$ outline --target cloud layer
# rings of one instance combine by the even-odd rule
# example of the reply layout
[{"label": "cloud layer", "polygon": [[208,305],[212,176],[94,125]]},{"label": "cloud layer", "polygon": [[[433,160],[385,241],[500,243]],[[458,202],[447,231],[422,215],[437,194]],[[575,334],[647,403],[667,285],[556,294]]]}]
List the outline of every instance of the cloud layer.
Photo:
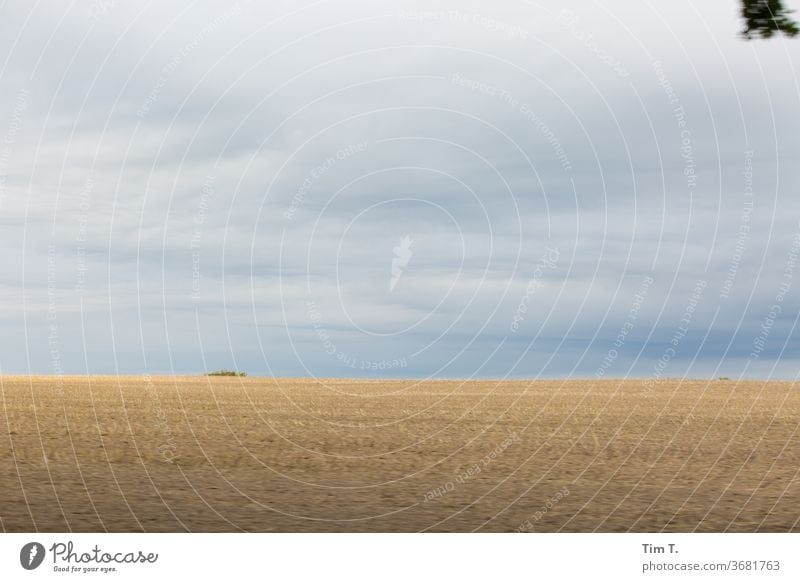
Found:
[{"label": "cloud layer", "polygon": [[295,2],[141,6],[98,0],[88,8],[51,2],[3,7],[0,130],[0,242],[6,267],[0,280],[0,369],[6,373],[193,373],[230,366],[265,375],[463,377],[732,376],[795,378],[797,361],[800,121],[796,41],[743,42],[735,3],[582,3],[566,11],[557,3],[485,3]]}]

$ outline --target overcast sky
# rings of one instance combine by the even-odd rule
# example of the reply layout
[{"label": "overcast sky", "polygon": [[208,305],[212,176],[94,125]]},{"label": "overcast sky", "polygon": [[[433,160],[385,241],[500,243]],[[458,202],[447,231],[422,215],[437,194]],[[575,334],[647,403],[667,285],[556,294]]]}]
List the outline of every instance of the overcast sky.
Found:
[{"label": "overcast sky", "polygon": [[0,8],[0,258],[0,371],[4,373],[194,373],[236,367],[253,375],[403,377],[718,377],[794,378],[800,367],[800,237],[800,39],[742,40],[738,1],[656,2],[306,2],[95,2],[13,1]]}]

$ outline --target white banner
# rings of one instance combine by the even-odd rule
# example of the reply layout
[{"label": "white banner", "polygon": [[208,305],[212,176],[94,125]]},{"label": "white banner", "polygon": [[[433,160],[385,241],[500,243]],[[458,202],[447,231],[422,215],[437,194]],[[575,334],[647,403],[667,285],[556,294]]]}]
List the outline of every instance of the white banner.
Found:
[{"label": "white banner", "polygon": [[194,580],[316,580],[357,582],[428,580],[470,581],[509,580],[719,580],[800,581],[800,534],[301,534],[1,534],[0,539],[0,580]]}]

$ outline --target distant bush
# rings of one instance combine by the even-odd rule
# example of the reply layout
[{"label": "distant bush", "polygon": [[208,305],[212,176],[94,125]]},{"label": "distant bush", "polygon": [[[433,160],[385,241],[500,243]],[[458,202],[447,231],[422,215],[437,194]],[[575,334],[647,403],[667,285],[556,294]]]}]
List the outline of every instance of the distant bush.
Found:
[{"label": "distant bush", "polygon": [[723,376],[724,377],[719,377],[719,380],[722,381],[729,381],[730,379],[729,377],[725,377]]},{"label": "distant bush", "polygon": [[207,376],[223,376],[244,377],[248,376],[246,372],[241,372],[229,370],[218,370],[207,373]]}]

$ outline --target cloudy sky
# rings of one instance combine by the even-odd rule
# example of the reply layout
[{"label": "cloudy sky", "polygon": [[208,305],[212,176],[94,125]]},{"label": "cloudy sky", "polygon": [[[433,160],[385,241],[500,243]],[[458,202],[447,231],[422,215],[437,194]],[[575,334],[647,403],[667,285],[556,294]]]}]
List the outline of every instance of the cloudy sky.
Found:
[{"label": "cloudy sky", "polygon": [[236,367],[253,375],[395,377],[718,377],[794,378],[800,367],[800,234],[800,39],[742,40],[738,1],[658,2],[325,2],[45,2],[5,2],[0,19],[0,251],[0,373],[194,373]]}]

